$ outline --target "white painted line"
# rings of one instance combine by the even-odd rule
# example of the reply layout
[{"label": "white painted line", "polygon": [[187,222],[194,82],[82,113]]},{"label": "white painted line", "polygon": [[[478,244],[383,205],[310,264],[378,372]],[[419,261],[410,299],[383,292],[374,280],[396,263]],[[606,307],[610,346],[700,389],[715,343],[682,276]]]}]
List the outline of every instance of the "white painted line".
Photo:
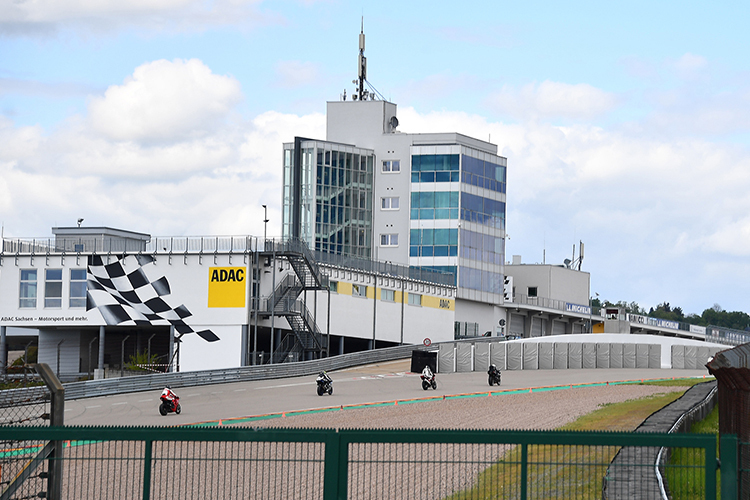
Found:
[{"label": "white painted line", "polygon": [[301,386],[305,385],[309,385],[312,383],[310,382],[307,382],[303,383],[285,384],[270,386],[257,387],[255,388],[256,390],[263,389],[273,389],[287,387]]},{"label": "white painted line", "polygon": [[69,411],[72,411],[72,409],[68,408],[63,410],[66,412]]},{"label": "white painted line", "polygon": [[190,397],[199,396],[200,394],[201,393],[197,393],[193,394],[190,394],[184,397]]},{"label": "white painted line", "polygon": [[91,406],[87,406],[85,407],[86,409],[93,408],[97,408],[102,406],[100,405],[95,405]]},{"label": "white painted line", "polygon": [[241,392],[246,391],[246,389],[235,389],[234,392]]},{"label": "white painted line", "polygon": [[113,403],[112,406],[121,405],[129,404],[126,402],[119,402],[117,403]]},{"label": "white painted line", "polygon": [[154,400],[152,399],[147,399],[143,400],[139,400],[138,402],[149,402]]}]

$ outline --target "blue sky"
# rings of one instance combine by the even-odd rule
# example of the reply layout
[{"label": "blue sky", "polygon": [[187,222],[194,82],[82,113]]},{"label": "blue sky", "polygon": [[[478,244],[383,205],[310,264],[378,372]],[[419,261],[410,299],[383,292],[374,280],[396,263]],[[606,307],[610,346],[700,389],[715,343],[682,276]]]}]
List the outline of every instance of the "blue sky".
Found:
[{"label": "blue sky", "polygon": [[400,129],[407,132],[456,131],[495,142],[509,163],[507,255],[520,254],[525,262],[562,263],[581,239],[587,247],[582,269],[591,272],[592,291],[609,300],[634,301],[647,308],[665,301],[696,314],[717,303],[726,310],[749,310],[750,274],[750,93],[746,23],[750,8],[748,2],[564,2],[389,2],[199,0],[60,0],[55,2],[0,0],[0,218],[6,238],[50,236],[50,227],[72,225],[81,216],[87,225],[107,225],[160,235],[262,234],[262,203],[269,204],[269,232],[279,233],[281,143],[298,135],[325,138],[325,103],[353,90],[361,16],[367,36],[368,80],[388,99],[399,105]]}]

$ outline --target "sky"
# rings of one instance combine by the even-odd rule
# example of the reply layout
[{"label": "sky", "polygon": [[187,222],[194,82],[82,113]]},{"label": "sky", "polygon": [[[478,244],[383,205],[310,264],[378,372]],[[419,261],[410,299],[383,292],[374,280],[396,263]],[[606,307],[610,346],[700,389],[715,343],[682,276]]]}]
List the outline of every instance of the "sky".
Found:
[{"label": "sky", "polygon": [[581,270],[591,273],[591,295],[612,301],[636,302],[645,309],[667,302],[695,315],[716,304],[728,311],[750,311],[750,85],[749,2],[609,2],[409,1],[350,2],[333,0],[0,0],[0,222],[4,238],[51,238],[51,228],[73,226],[83,217],[85,226],[108,226],[162,236],[263,235],[263,204],[268,205],[268,237],[280,235],[282,143],[299,136],[325,139],[325,103],[353,93],[357,69],[358,35],[364,22],[369,83],[386,99],[398,105],[399,129],[404,132],[457,132],[493,142],[508,162],[506,261],[520,254],[524,263],[562,264],[583,241],[585,249]]}]

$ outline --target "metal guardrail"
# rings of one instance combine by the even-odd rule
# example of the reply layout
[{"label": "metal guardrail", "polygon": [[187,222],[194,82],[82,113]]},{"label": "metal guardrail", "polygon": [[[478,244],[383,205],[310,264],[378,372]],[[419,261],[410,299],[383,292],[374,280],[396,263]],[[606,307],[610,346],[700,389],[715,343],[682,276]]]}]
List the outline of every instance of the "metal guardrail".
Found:
[{"label": "metal guardrail", "polygon": [[140,392],[161,389],[168,384],[174,388],[216,384],[303,376],[316,374],[323,370],[330,371],[361,365],[401,359],[410,357],[413,350],[421,347],[414,345],[399,346],[345,354],[321,359],[279,364],[250,366],[234,368],[188,372],[141,375],[143,376],[65,383],[65,397],[69,400],[132,392]]},{"label": "metal guardrail", "polygon": [[319,251],[315,251],[315,259],[319,264],[346,268],[362,272],[376,274],[391,276],[398,278],[402,277],[414,280],[437,284],[444,286],[455,287],[455,275],[452,273],[445,273],[433,270],[416,267],[412,267],[385,262],[346,256]]}]

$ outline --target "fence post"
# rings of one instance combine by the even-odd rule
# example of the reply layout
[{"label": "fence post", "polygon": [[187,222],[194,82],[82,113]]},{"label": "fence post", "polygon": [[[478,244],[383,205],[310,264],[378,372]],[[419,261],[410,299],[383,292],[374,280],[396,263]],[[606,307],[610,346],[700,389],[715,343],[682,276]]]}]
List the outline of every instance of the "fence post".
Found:
[{"label": "fence post", "polygon": [[[64,395],[65,389],[47,363],[38,363],[33,366],[45,382],[51,392],[50,415],[50,426],[64,426]],[[50,455],[47,498],[53,500],[62,500],[62,483],[63,457],[64,441],[52,441],[53,450]]]},{"label": "fence post", "polygon": [[337,430],[333,429],[329,431],[325,441],[324,470],[324,483],[323,500],[346,500],[347,496],[348,468],[348,440],[342,438],[341,433]]},{"label": "fence post", "polygon": [[738,437],[734,434],[722,434],[720,437],[720,464],[721,476],[721,499],[738,499],[738,477]]},{"label": "fence post", "polygon": [[527,496],[528,462],[528,444],[524,442],[521,446],[521,475],[520,496],[521,500],[526,500]]},{"label": "fence post", "polygon": [[145,442],[143,473],[143,493],[142,500],[150,500],[150,490],[152,462],[152,442],[153,441],[149,440]]}]

